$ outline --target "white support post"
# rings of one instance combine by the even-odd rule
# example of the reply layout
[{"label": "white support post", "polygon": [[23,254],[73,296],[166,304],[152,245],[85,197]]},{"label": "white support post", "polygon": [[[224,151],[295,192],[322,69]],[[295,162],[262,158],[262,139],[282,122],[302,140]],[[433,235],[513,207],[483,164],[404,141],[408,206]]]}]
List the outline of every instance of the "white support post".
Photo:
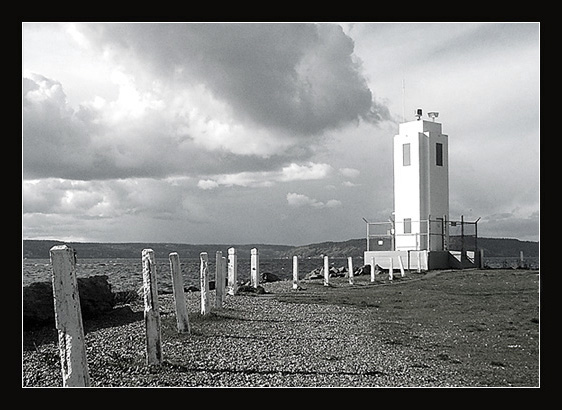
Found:
[{"label": "white support post", "polygon": [[251,251],[251,285],[255,288],[257,288],[259,284],[259,252],[257,248],[252,248]]},{"label": "white support post", "polygon": [[210,313],[209,290],[208,265],[208,256],[207,252],[200,252],[200,277],[201,311],[201,315],[206,315]]},{"label": "white support post", "polygon": [[391,280],[392,281],[394,276],[393,267],[393,258],[391,255],[390,259],[389,276],[389,280]]},{"label": "white support post", "polygon": [[323,285],[326,286],[330,286],[329,283],[329,258],[328,256],[324,256],[324,281]]},{"label": "white support post", "polygon": [[142,254],[143,278],[144,310],[144,314],[146,333],[147,366],[159,366],[162,362],[161,331],[160,317],[158,303],[158,297],[156,275],[156,265],[153,249],[143,249]]},{"label": "white support post", "polygon": [[376,266],[375,262],[375,258],[373,255],[371,258],[371,272],[370,274],[371,278],[371,282],[375,282],[375,266]]},{"label": "white support post", "polygon": [[401,277],[404,277],[405,275],[405,271],[403,263],[400,255],[398,255],[398,260],[401,273]]},{"label": "white support post", "polygon": [[222,264],[223,262],[222,251],[216,251],[216,258],[215,281],[215,307],[218,309],[222,308],[223,299],[224,293],[224,281]]},{"label": "white support post", "polygon": [[298,289],[298,256],[294,255],[293,258],[293,283],[292,287],[294,290]]},{"label": "white support post", "polygon": [[352,285],[354,284],[354,277],[353,264],[352,257],[348,257],[348,270],[349,284]]},{"label": "white support post", "polygon": [[84,334],[80,303],[76,277],[75,256],[73,249],[65,245],[61,245],[50,248],[50,258],[53,274],[52,279],[54,302],[55,322],[58,333],[58,341],[63,383],[63,387],[90,387],[89,372],[86,353]]},{"label": "white support post", "polygon": [[237,288],[237,260],[236,249],[232,247],[228,249],[228,295],[235,295]]},{"label": "white support post", "polygon": [[177,329],[178,333],[190,333],[190,327],[186,303],[183,278],[181,273],[179,256],[175,251],[169,254],[170,267],[172,279],[173,292],[174,296],[176,315]]},{"label": "white support post", "polygon": [[416,252],[417,258],[417,273],[421,273],[421,262],[420,251],[418,251]]}]

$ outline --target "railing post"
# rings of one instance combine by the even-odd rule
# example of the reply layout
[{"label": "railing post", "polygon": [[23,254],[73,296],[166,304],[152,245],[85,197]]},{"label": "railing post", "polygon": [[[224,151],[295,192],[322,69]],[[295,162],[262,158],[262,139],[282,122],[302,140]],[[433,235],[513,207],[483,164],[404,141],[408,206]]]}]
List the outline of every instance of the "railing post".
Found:
[{"label": "railing post", "polygon": [[144,314],[146,333],[147,364],[159,366],[162,361],[161,332],[160,317],[159,312],[156,273],[156,267],[153,249],[144,249],[142,252],[143,278],[144,310]]},{"label": "railing post", "polygon": [[293,257],[293,282],[292,287],[294,290],[298,289],[298,257],[299,256],[295,255]]},{"label": "railing post", "polygon": [[251,248],[251,285],[255,288],[257,288],[259,284],[259,252],[257,248],[253,248],[252,250]]},{"label": "railing post", "polygon": [[209,292],[208,266],[208,256],[207,252],[200,252],[200,277],[201,311],[201,315],[206,315],[210,313]]},{"label": "railing post", "polygon": [[183,278],[181,273],[179,255],[175,252],[169,253],[170,266],[176,314],[177,330],[179,333],[190,332],[190,327],[186,304]]},{"label": "railing post", "polygon": [[76,277],[75,256],[73,249],[65,245],[61,245],[50,248],[50,258],[53,274],[52,278],[55,318],[55,322],[58,333],[58,341],[63,383],[63,387],[89,387],[90,383],[80,303]]},{"label": "railing post", "polygon": [[237,288],[237,257],[235,248],[232,247],[228,249],[228,295],[235,295]]}]

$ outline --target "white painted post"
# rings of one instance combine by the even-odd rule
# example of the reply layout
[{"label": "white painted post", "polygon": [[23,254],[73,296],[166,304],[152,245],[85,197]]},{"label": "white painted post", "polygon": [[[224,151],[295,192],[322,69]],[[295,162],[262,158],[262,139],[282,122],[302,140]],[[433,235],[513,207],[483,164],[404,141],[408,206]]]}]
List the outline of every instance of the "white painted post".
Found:
[{"label": "white painted post", "polygon": [[348,257],[348,264],[349,284],[352,285],[354,284],[354,277],[353,264],[352,257]]},{"label": "white painted post", "polygon": [[152,365],[159,366],[162,362],[161,329],[158,301],[156,274],[156,265],[153,249],[143,249],[142,254],[143,276],[144,312],[146,335],[147,365]]},{"label": "white painted post", "polygon": [[222,280],[222,284],[221,305],[224,304],[226,294],[226,290],[227,270],[227,257],[223,256],[222,257],[221,265],[222,273],[221,272]]},{"label": "white painted post", "polygon": [[185,332],[190,333],[190,327],[186,304],[183,279],[180,267],[179,255],[175,251],[169,254],[170,267],[172,279],[173,292],[174,296],[176,315],[177,329],[178,333],[183,333]]},{"label": "white painted post", "polygon": [[393,257],[390,257],[390,261],[389,274],[389,280],[391,280],[392,281],[394,276],[393,267]]},{"label": "white painted post", "polygon": [[208,256],[207,252],[200,252],[200,277],[201,311],[201,315],[206,315],[210,313],[209,290],[208,267]]},{"label": "white painted post", "polygon": [[405,275],[405,271],[403,263],[400,255],[398,255],[398,260],[401,273],[401,277],[404,277]]},{"label": "white painted post", "polygon": [[324,281],[323,285],[325,286],[329,286],[329,258],[328,256],[324,256]]},{"label": "white painted post", "polygon": [[55,318],[55,322],[58,333],[58,341],[63,383],[63,387],[89,387],[90,383],[80,303],[76,277],[75,256],[73,249],[65,245],[60,245],[50,248],[50,258],[53,274],[52,278]]},{"label": "white painted post", "polygon": [[252,248],[251,251],[251,285],[255,288],[257,288],[259,284],[259,253],[257,248]]},{"label": "white painted post", "polygon": [[292,287],[294,290],[298,289],[298,256],[294,255],[293,258],[293,283]]},{"label": "white painted post", "polygon": [[421,271],[421,264],[420,251],[418,251],[416,252],[417,258],[417,273],[420,273]]},{"label": "white painted post", "polygon": [[228,295],[235,295],[237,288],[237,260],[236,249],[232,247],[228,249]]},{"label": "white painted post", "polygon": [[222,264],[223,262],[222,251],[216,251],[216,258],[215,281],[215,307],[218,309],[222,308],[223,299],[224,293],[224,281]]},{"label": "white painted post", "polygon": [[371,278],[371,282],[375,282],[376,278],[375,280],[375,257],[371,257],[371,272],[370,274]]}]

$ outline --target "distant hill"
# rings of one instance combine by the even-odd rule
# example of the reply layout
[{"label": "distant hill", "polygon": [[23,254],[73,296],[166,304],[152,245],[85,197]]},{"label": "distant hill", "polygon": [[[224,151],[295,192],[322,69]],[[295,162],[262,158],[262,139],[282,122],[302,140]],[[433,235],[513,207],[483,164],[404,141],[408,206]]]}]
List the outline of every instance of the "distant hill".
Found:
[{"label": "distant hill", "polygon": [[[81,242],[68,242],[67,244],[75,249],[79,258],[139,258],[143,249],[150,248],[154,250],[156,255],[167,255],[171,252],[177,252],[182,258],[197,258],[201,252],[208,252],[210,258],[214,258],[215,252],[221,250],[226,257],[228,248],[234,246],[237,250],[238,257],[249,258],[251,249],[255,247],[259,249],[260,258],[287,258],[297,255],[301,257],[319,257],[324,254],[333,257],[362,257],[366,246],[366,240],[362,238],[338,242],[325,242],[299,246],[260,244],[228,245],[204,244],[200,245],[172,243],[103,243]],[[483,249],[486,257],[517,257],[522,250],[526,257],[539,257],[539,243],[506,238],[478,238],[478,247]],[[64,244],[64,242],[53,240],[23,240],[23,257],[30,259],[49,259],[49,250],[52,246]]]}]

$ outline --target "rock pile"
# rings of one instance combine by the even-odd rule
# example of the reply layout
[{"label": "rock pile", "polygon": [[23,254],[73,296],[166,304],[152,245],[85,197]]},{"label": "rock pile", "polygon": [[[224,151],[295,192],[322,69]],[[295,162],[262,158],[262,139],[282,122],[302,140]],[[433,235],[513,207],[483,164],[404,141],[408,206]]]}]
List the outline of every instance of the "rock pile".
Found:
[{"label": "rock pile", "polygon": [[[54,314],[54,307],[52,283],[48,282],[36,282],[24,287],[23,288],[23,324],[24,328],[29,328],[47,325],[55,327]],[[82,315],[84,319],[95,317],[101,314],[112,310],[115,305],[115,296],[112,292],[107,275],[97,275],[89,277],[77,279]]]}]

